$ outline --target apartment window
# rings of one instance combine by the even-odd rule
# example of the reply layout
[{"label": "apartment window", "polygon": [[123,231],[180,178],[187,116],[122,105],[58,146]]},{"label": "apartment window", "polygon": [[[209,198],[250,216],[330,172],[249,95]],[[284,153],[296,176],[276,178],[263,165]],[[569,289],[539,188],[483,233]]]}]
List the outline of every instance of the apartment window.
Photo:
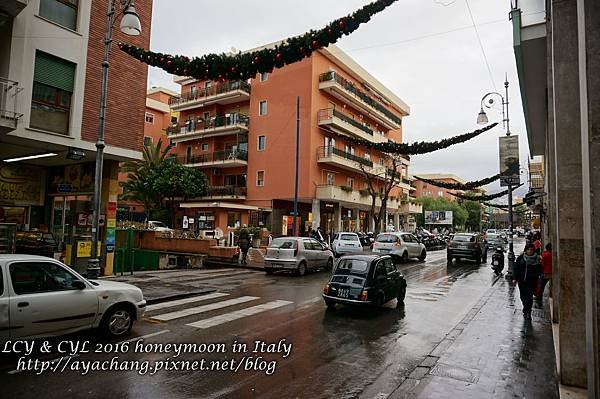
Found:
[{"label": "apartment window", "polygon": [[239,212],[228,212],[227,215],[227,226],[231,228],[237,228],[241,226],[241,213]]},{"label": "apartment window", "polygon": [[261,101],[260,100],[259,109],[259,115],[262,116],[267,115],[267,101],[265,100]]},{"label": "apartment window", "polygon": [[261,135],[259,136],[258,137],[258,151],[264,151],[266,146],[266,136],[262,135]]},{"label": "apartment window", "polygon": [[327,172],[326,175],[326,184],[329,185],[334,185],[335,183],[335,177],[334,173]]},{"label": "apartment window", "polygon": [[205,83],[205,90],[207,90],[207,91],[212,88],[212,81],[208,81],[206,82]]},{"label": "apartment window", "polygon": [[264,187],[265,172],[263,171],[257,171],[256,180],[256,185],[259,187]]},{"label": "apartment window", "polygon": [[60,25],[75,31],[77,28],[78,0],[40,0],[39,15]]},{"label": "apartment window", "polygon": [[152,145],[153,142],[152,137],[146,136],[144,138],[144,146],[148,146]]},{"label": "apartment window", "polygon": [[204,152],[208,152],[209,148],[209,147],[208,143],[203,143],[201,146],[202,151]]},{"label": "apartment window", "polygon": [[267,81],[269,76],[269,74],[265,72],[266,73],[261,73],[260,76],[260,81],[263,82]]},{"label": "apartment window", "polygon": [[63,134],[68,134],[69,130],[70,108],[72,95],[74,88],[75,68],[75,64],[43,52],[37,51],[36,54],[32,98],[30,121],[30,127],[37,128]]},{"label": "apartment window", "polygon": [[154,114],[147,112],[145,114],[145,122],[147,123],[154,124]]},{"label": "apartment window", "polygon": [[346,185],[351,188],[354,188],[354,179],[350,177],[347,178],[347,183]]},{"label": "apartment window", "polygon": [[178,121],[177,117],[175,116],[171,116],[171,122],[172,124],[176,124]]},{"label": "apartment window", "polygon": [[365,159],[370,161],[371,157],[370,151],[368,150],[367,150],[364,155]]}]

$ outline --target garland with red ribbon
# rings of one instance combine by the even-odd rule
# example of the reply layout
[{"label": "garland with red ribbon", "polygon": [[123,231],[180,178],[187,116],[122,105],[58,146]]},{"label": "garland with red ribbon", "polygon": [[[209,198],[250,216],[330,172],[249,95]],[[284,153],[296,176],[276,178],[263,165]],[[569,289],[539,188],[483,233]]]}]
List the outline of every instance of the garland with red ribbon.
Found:
[{"label": "garland with red ribbon", "polygon": [[[495,194],[487,195],[472,195],[453,193],[449,192],[449,194],[461,199],[480,202],[485,202],[500,198],[508,194],[509,190],[508,189],[501,192]],[[517,189],[523,185],[522,183],[521,185],[514,187],[513,191]]]}]

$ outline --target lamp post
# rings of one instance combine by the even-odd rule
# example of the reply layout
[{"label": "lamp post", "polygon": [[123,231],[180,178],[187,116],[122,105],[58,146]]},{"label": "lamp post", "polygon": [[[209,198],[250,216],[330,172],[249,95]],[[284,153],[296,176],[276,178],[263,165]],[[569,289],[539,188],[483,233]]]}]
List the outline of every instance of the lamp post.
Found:
[{"label": "lamp post", "polygon": [[[476,120],[478,124],[488,124],[488,118],[484,110],[484,106],[487,108],[491,108],[496,102],[493,96],[496,96],[500,98],[502,102],[502,109],[503,125],[506,129],[506,137],[511,135],[509,122],[509,100],[508,91],[509,83],[506,76],[504,84],[505,90],[505,96],[497,92],[491,92],[484,95],[481,100],[481,109]],[[512,183],[509,179],[508,184],[508,201],[509,223],[509,238],[508,261],[508,271],[506,275],[506,279],[512,279],[513,268],[515,259],[513,240],[513,204]]]},{"label": "lamp post", "polygon": [[[106,101],[107,94],[109,63],[109,57],[111,48],[113,29],[117,16],[116,0],[108,0],[107,23],[107,28],[105,33],[104,48],[104,57],[102,63],[102,75],[101,92],[99,112],[99,125],[96,145],[95,178],[94,185],[93,208],[92,233],[91,254],[87,268],[87,274],[89,278],[95,278],[99,275],[100,267],[100,261],[97,248],[99,240],[99,223],[101,203],[101,190],[105,141],[104,143],[105,129]],[[133,0],[118,0],[118,4],[122,15],[120,26],[120,30],[124,33],[131,36],[138,36],[141,32],[141,22],[136,12]]]}]

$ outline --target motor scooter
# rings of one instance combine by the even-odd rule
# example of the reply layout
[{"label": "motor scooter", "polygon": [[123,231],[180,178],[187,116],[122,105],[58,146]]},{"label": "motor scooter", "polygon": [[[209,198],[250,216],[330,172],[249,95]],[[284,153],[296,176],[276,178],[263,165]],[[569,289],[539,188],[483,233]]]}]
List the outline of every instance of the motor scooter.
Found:
[{"label": "motor scooter", "polygon": [[502,272],[504,267],[504,251],[502,247],[496,247],[495,251],[492,255],[492,259],[491,266],[496,275],[501,275]]}]

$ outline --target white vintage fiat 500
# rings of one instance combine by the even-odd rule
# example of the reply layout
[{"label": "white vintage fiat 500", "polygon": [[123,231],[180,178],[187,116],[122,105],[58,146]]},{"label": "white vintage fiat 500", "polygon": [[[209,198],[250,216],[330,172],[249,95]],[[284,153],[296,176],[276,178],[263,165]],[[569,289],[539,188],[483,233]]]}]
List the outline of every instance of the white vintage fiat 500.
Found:
[{"label": "white vintage fiat 500", "polygon": [[100,328],[102,332],[111,337],[120,337],[129,333],[134,321],[141,318],[145,310],[146,302],[140,289],[129,284],[107,281],[87,280],[69,267],[54,259],[39,256],[12,254],[0,256],[0,341],[18,338],[35,338],[61,335],[92,328]]}]

